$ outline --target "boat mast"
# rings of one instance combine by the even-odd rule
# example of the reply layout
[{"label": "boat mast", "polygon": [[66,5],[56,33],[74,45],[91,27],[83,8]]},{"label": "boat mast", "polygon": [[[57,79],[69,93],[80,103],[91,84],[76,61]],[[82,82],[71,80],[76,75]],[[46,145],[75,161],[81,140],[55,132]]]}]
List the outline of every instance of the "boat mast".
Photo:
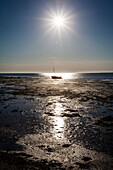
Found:
[{"label": "boat mast", "polygon": [[55,74],[55,70],[53,66],[53,71]]}]

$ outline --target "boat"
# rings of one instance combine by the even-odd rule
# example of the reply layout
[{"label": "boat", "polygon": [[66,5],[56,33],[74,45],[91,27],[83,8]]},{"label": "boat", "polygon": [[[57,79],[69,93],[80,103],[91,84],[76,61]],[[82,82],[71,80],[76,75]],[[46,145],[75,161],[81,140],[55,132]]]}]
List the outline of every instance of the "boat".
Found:
[{"label": "boat", "polygon": [[60,76],[51,76],[52,79],[62,79],[62,77]]},{"label": "boat", "polygon": [[[62,79],[62,77],[60,76],[54,76],[56,75],[50,77],[53,79]],[[53,71],[55,74],[55,70],[53,66]]]}]

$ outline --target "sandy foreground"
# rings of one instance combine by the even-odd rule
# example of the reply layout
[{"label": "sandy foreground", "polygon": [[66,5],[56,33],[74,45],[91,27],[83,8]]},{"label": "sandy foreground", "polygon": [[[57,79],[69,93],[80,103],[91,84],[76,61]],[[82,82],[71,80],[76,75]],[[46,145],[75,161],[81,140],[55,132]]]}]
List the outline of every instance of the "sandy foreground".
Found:
[{"label": "sandy foreground", "polygon": [[103,169],[113,169],[113,80],[97,80],[85,79],[55,80],[39,78],[21,77],[0,77],[0,169],[47,169]]}]

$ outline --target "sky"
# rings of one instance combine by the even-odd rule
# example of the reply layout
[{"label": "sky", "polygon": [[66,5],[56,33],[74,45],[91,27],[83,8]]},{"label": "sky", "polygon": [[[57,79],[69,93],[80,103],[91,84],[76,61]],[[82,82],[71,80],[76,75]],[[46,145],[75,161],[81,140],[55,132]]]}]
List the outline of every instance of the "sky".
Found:
[{"label": "sky", "polygon": [[[52,72],[53,65],[58,72],[90,72],[113,71],[113,0],[46,0],[7,0],[0,0],[0,72]],[[59,30],[55,27],[51,21],[53,17],[59,14],[66,18],[66,27],[63,27]]]}]

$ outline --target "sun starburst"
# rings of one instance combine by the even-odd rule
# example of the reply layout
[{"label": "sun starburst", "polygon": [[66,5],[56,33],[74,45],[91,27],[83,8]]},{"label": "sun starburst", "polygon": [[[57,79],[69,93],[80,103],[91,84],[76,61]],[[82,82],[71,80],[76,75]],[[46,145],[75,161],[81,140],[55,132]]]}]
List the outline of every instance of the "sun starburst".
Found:
[{"label": "sun starburst", "polygon": [[51,32],[53,30],[58,31],[60,35],[62,31],[63,32],[64,32],[68,30],[68,31],[72,31],[73,16],[71,12],[66,12],[66,9],[62,8],[61,9],[53,10],[52,9],[48,10],[47,15],[48,17],[42,19],[47,22],[45,22],[47,26],[47,32]]},{"label": "sun starburst", "polygon": [[63,27],[65,22],[65,19],[61,16],[55,16],[57,17],[53,18],[53,25],[57,27]]}]

